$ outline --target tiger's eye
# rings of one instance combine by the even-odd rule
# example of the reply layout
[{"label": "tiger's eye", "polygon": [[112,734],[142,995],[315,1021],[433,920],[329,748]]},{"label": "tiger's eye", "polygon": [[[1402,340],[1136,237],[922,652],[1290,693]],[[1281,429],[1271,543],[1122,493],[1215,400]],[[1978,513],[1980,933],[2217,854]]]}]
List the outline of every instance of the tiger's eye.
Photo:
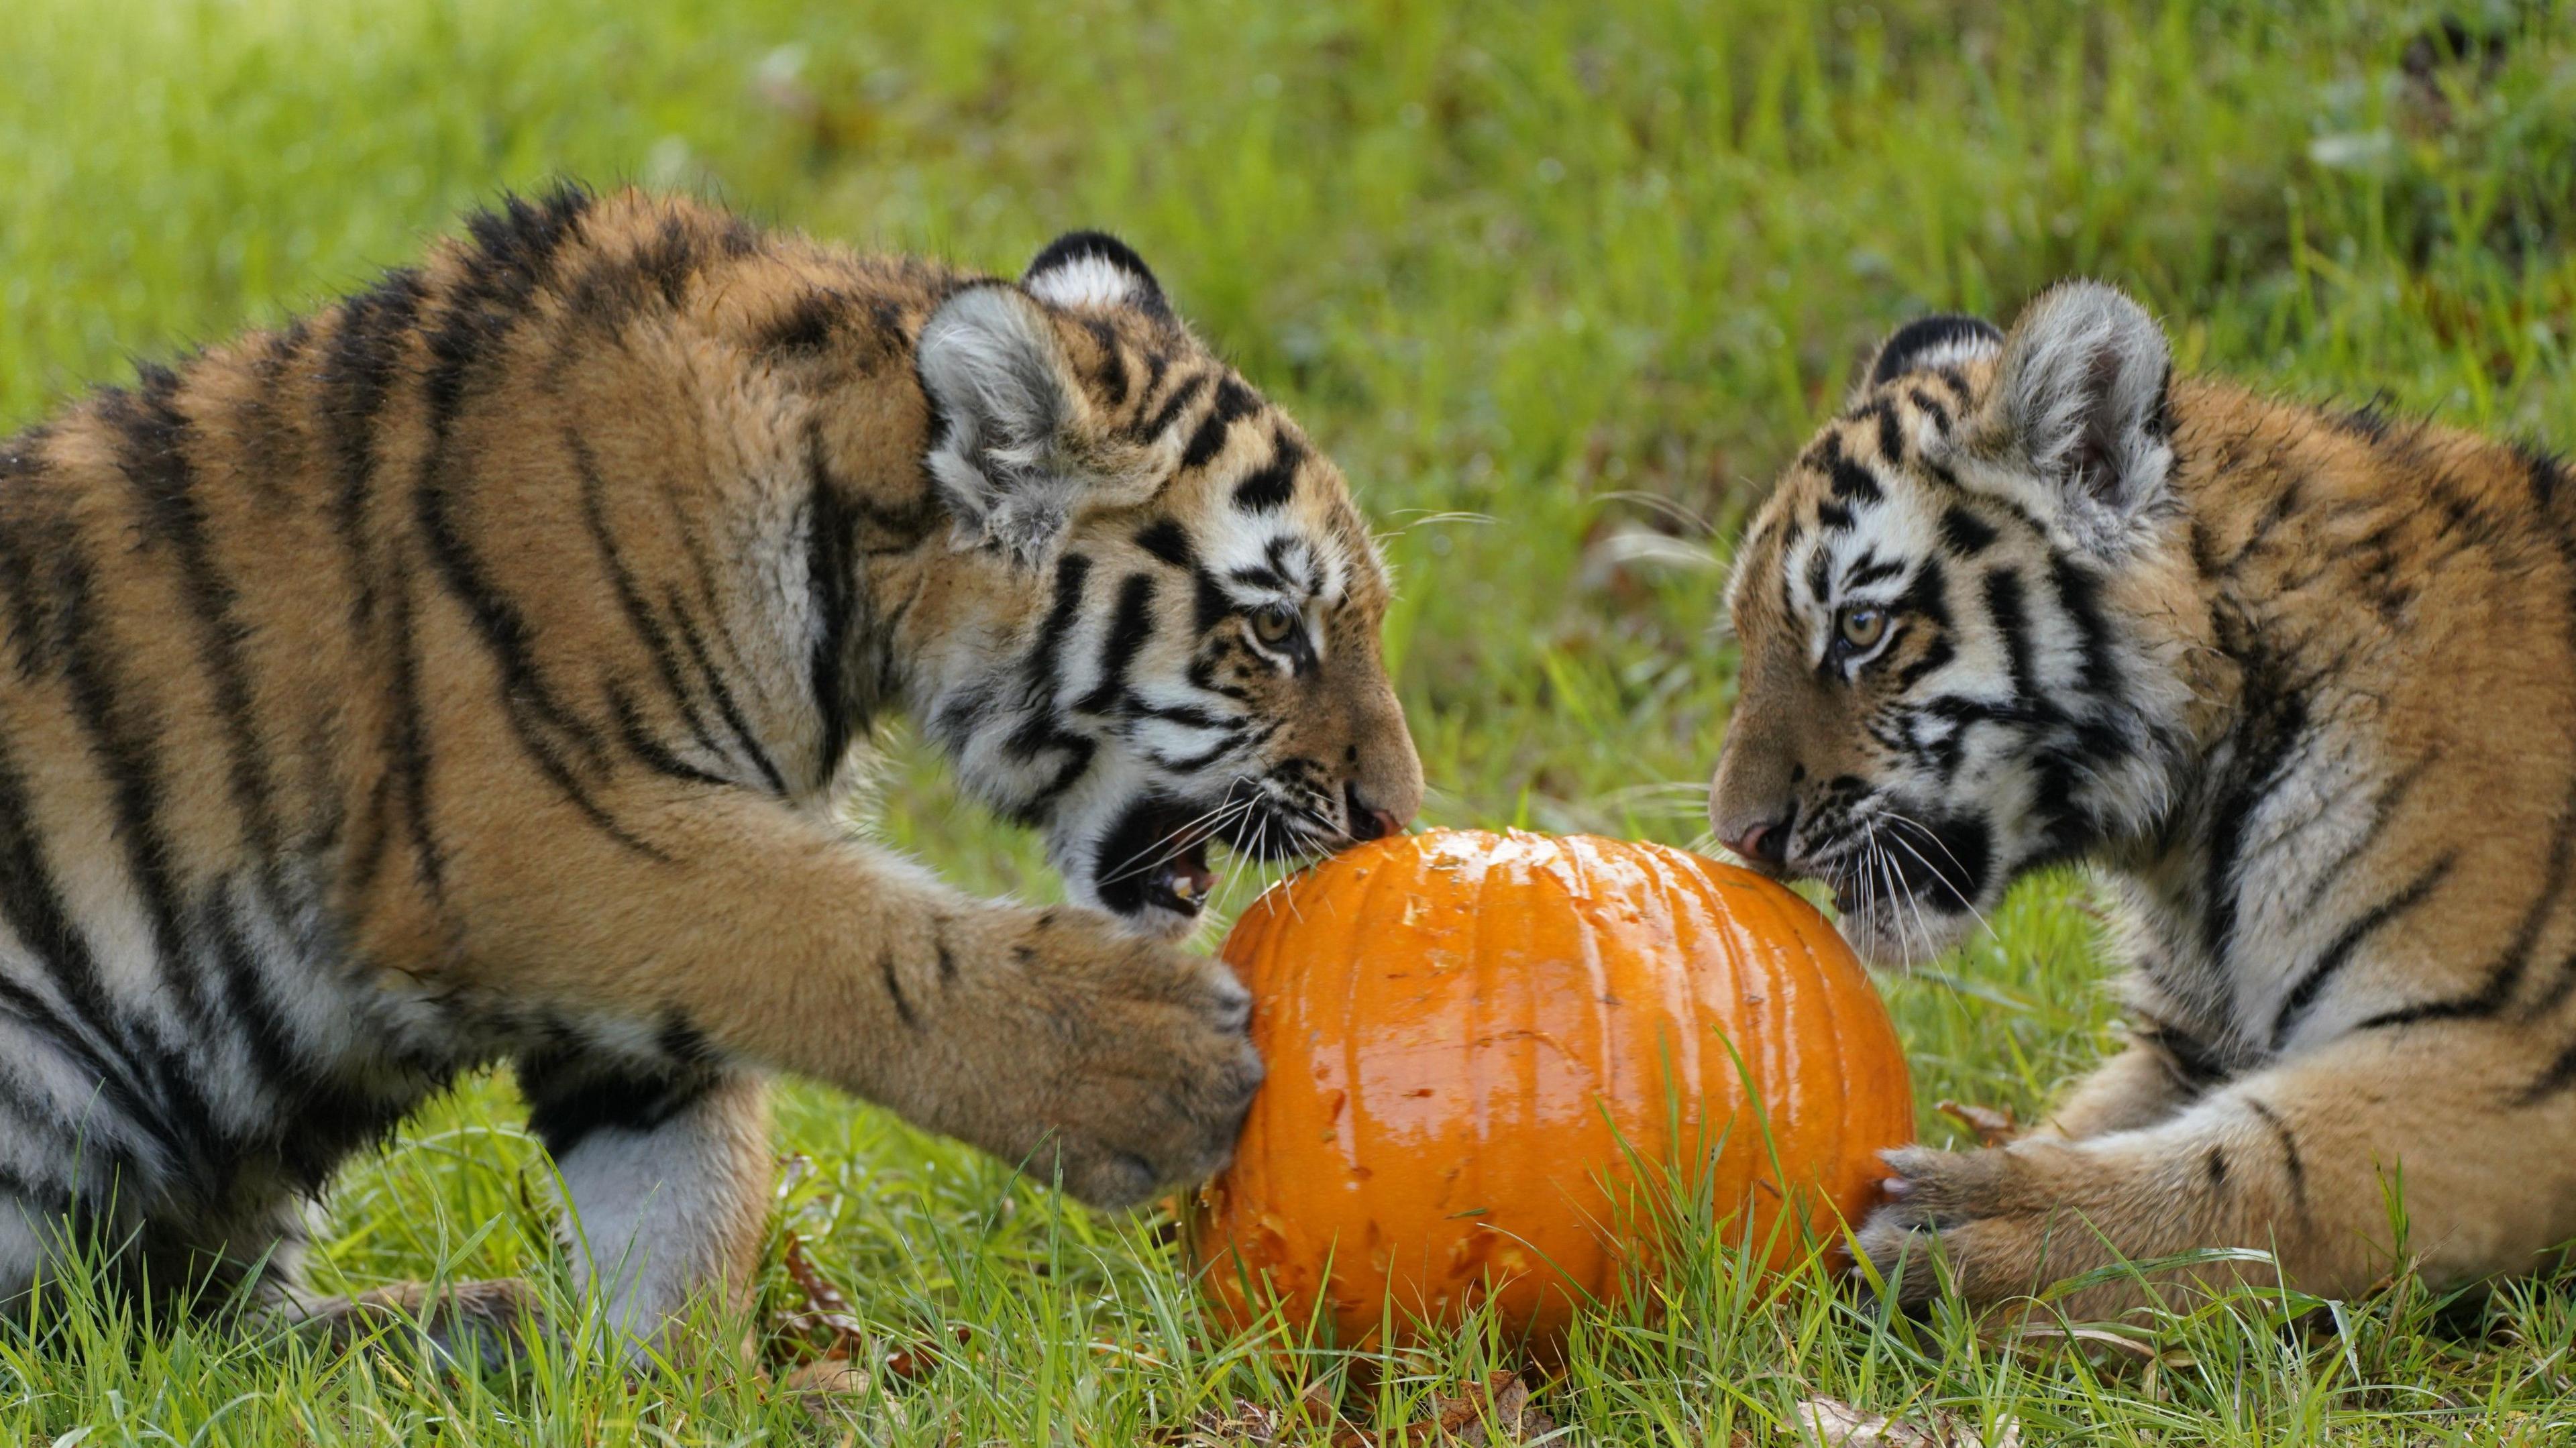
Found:
[{"label": "tiger's eye", "polygon": [[1265,645],[1275,647],[1286,643],[1297,628],[1298,617],[1295,611],[1284,604],[1270,603],[1256,609],[1250,616],[1251,626],[1256,638]]},{"label": "tiger's eye", "polygon": [[1867,606],[1844,608],[1839,619],[1839,631],[1842,641],[1854,651],[1865,651],[1875,646],[1885,634],[1888,617],[1883,609]]}]

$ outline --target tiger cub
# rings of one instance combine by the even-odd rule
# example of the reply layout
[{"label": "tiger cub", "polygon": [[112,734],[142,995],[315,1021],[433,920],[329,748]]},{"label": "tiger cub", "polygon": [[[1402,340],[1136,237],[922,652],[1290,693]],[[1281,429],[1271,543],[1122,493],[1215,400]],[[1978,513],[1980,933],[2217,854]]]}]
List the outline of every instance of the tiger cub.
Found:
[{"label": "tiger cub", "polygon": [[[1757,867],[1828,884],[1850,941],[1879,962],[1921,961],[1951,946],[2023,874],[2060,861],[2097,866],[2126,918],[2131,1038],[2029,1135],[1994,1150],[1891,1152],[1887,1197],[1858,1235],[1871,1266],[1911,1302],[1934,1291],[1937,1262],[1969,1300],[1989,1303],[2109,1266],[2056,1302],[2077,1315],[2115,1314],[2170,1286],[2287,1282],[2321,1296],[2357,1295],[2402,1263],[2442,1286],[2528,1269],[2576,1229],[2576,485],[2552,456],[2428,425],[2292,405],[2216,380],[2175,377],[2159,325],[2120,291],[2077,281],[2044,293],[2006,334],[1964,317],[1920,320],[1893,335],[1846,409],[1793,464],[1750,528],[1728,598],[1743,657],[1741,700],[1714,776],[1710,814],[1719,837]],[[2254,1251],[2140,1275],[2117,1267],[2204,1249]]]},{"label": "tiger cub", "polygon": [[[459,1072],[507,1061],[569,1197],[573,1269],[615,1330],[646,1344],[694,1294],[738,1297],[751,1278],[770,1177],[764,1079],[788,1071],[840,1086],[1114,1206],[1222,1163],[1262,1071],[1245,1038],[1247,998],[1220,963],[1178,949],[1210,887],[1209,845],[1290,856],[1397,831],[1419,804],[1420,768],[1379,654],[1388,581],[1341,476],[1287,418],[1193,338],[1135,254],[1096,232],[1057,240],[1014,282],[832,248],[684,201],[561,190],[471,218],[464,236],[316,316],[95,393],[0,450],[0,1305],[20,1315],[65,1246],[109,1243],[127,1280],[345,1325],[402,1309],[451,1342],[486,1346],[516,1327],[526,1296],[508,1284],[317,1302],[298,1287],[301,1201]],[[903,714],[939,744],[974,797],[1041,831],[1075,905],[1043,909],[969,898],[835,823],[876,721]]]}]

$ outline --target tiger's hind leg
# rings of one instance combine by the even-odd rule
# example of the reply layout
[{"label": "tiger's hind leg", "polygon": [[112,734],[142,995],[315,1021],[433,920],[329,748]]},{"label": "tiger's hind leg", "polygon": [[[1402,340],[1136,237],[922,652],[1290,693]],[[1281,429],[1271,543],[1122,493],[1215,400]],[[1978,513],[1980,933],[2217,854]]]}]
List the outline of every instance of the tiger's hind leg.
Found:
[{"label": "tiger's hind leg", "polygon": [[[654,1066],[572,1052],[549,1052],[522,1060],[517,1070],[535,1133],[547,1144],[563,1184],[565,1245],[576,1293],[594,1305],[612,1349],[634,1364],[671,1344],[668,1332],[696,1300],[725,1311],[747,1304],[765,1228],[771,1171],[766,1082],[756,1076],[694,1065]],[[495,1370],[525,1354],[531,1335],[566,1333],[573,1325],[549,1321],[535,1289],[516,1278],[447,1283],[402,1283],[346,1296],[281,1295],[282,1316],[344,1348],[376,1337],[419,1342],[444,1361]]]},{"label": "tiger's hind leg", "polygon": [[291,1193],[255,1193],[236,1201],[158,1218],[115,1211],[111,1205],[44,1191],[0,1169],[0,1325],[59,1315],[64,1295],[94,1290],[117,1296],[135,1292],[172,1318],[215,1319],[311,1335],[341,1350],[375,1337],[417,1341],[442,1360],[498,1367],[522,1347],[530,1324],[541,1324],[532,1292],[516,1281],[397,1285],[348,1296],[317,1295],[301,1283],[311,1226]]},{"label": "tiger's hind leg", "polygon": [[40,1020],[34,994],[15,977],[20,960],[0,947],[0,1321],[24,1321],[45,1299],[66,1292],[127,1293],[146,1281],[145,1210],[158,1184],[151,1165],[163,1143],[128,1108],[138,1099],[123,1078],[101,1079],[86,1039]]},{"label": "tiger's hind leg", "polygon": [[576,1289],[595,1303],[611,1344],[631,1360],[673,1344],[667,1335],[693,1303],[727,1312],[748,1304],[764,1239],[773,1173],[766,1080],[754,1074],[685,1061],[648,1064],[581,1053],[551,1052],[521,1060],[517,1073],[530,1107],[530,1126],[551,1152],[565,1196],[564,1232]]},{"label": "tiger's hind leg", "polygon": [[2427,1021],[2396,1030],[2354,1032],[2291,1060],[2236,1078],[2158,1125],[2075,1141],[2039,1136],[1972,1153],[1907,1148],[1885,1154],[1899,1184],[1859,1232],[1860,1248],[1909,1305],[1936,1292],[1935,1261],[1945,1265],[1966,1298],[1981,1304],[2029,1293],[2072,1275],[2213,1249],[2245,1249],[2270,1255],[2193,1261],[2141,1277],[2119,1272],[2051,1301],[2075,1317],[2112,1317],[2172,1289],[2287,1281],[2315,1297],[2357,1298],[2395,1269],[2411,1266],[2439,1290],[2538,1266],[2549,1249],[2576,1234],[2576,1089],[2545,1070],[2550,1053],[2484,1022]]}]

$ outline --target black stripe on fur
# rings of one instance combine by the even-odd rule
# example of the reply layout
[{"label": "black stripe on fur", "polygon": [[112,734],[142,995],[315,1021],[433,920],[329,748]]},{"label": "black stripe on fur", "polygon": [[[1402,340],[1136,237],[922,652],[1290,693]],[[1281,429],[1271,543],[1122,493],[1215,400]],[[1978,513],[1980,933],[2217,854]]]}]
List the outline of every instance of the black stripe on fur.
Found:
[{"label": "black stripe on fur", "polygon": [[819,719],[816,781],[828,780],[850,743],[857,709],[851,675],[851,649],[860,623],[861,599],[857,589],[855,554],[858,513],[831,475],[819,426],[809,426],[806,438],[806,463],[809,485],[806,513],[806,575],[814,635],[809,654],[809,688]]},{"label": "black stripe on fur", "polygon": [[2286,994],[2273,1022],[2269,1039],[2272,1050],[2279,1051],[2364,940],[2417,908],[2440,884],[2456,863],[2453,855],[2445,854],[2398,892],[2347,923]]}]

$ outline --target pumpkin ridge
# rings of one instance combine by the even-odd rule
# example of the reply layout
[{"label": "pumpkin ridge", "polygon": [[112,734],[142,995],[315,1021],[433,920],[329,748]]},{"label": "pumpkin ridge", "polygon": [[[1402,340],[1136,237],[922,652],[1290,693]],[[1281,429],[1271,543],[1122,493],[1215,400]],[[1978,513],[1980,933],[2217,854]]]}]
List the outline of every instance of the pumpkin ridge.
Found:
[{"label": "pumpkin ridge", "polygon": [[[1570,913],[1577,926],[1573,933],[1582,958],[1585,1015],[1592,1028],[1593,1089],[1586,1119],[1601,1121],[1599,1132],[1605,1151],[1604,1169],[1614,1174],[1621,1137],[1614,1123],[1635,1113],[1624,1108],[1619,1008],[1608,1003],[1615,994],[1610,977],[1611,963],[1602,943],[1611,936],[1601,915],[1603,903],[1596,841],[1579,835],[1566,841],[1562,853]],[[1581,1273],[1568,1272],[1579,1287],[1599,1298],[1612,1286],[1608,1278],[1616,1268],[1616,1203],[1604,1182],[1596,1182],[1588,1170],[1582,1182],[1560,1182],[1560,1188],[1575,1200],[1577,1213],[1592,1224]],[[1593,1215],[1595,1197],[1608,1211],[1608,1221]]]},{"label": "pumpkin ridge", "polygon": [[[1349,1133],[1341,1154],[1354,1167],[1366,1161],[1371,1137],[1382,1143],[1386,1137],[1377,1107],[1370,1100],[1359,1049],[1369,1038],[1355,1020],[1363,1002],[1357,963],[1365,953],[1365,936],[1376,917],[1376,900],[1399,875],[1410,888],[1418,881],[1421,867],[1420,850],[1389,847],[1370,859],[1371,870],[1356,891],[1350,918],[1349,947],[1332,949],[1333,987],[1343,1004],[1340,1038],[1343,1044],[1340,1088],[1346,1093],[1343,1127]],[[1324,1244],[1332,1271],[1319,1288],[1329,1304],[1339,1304],[1345,1283],[1374,1283],[1374,1311],[1381,1319],[1386,1312],[1393,1279],[1379,1270],[1364,1224],[1355,1241],[1345,1241],[1338,1222],[1332,1239]],[[1357,1215],[1362,1224],[1376,1219],[1379,1187],[1373,1173],[1357,1178]],[[1352,1298],[1360,1296],[1354,1284]]]},{"label": "pumpkin ridge", "polygon": [[1807,1145],[1807,1156],[1821,1168],[1798,1184],[1801,1247],[1810,1245],[1825,1231],[1824,1216],[1839,1214],[1837,1178],[1847,1169],[1850,1146],[1847,1129],[1851,1103],[1851,1066],[1843,1046],[1848,1017],[1845,985],[1816,946],[1818,924],[1791,910],[1784,901],[1779,905],[1785,934],[1798,942],[1802,970],[1817,992],[1821,1023],[1803,1035],[1805,1051],[1823,1050],[1830,1064],[1823,1072],[1801,1073],[1816,1078],[1816,1092],[1826,1100],[1799,1119],[1813,1121],[1819,1139]]}]

